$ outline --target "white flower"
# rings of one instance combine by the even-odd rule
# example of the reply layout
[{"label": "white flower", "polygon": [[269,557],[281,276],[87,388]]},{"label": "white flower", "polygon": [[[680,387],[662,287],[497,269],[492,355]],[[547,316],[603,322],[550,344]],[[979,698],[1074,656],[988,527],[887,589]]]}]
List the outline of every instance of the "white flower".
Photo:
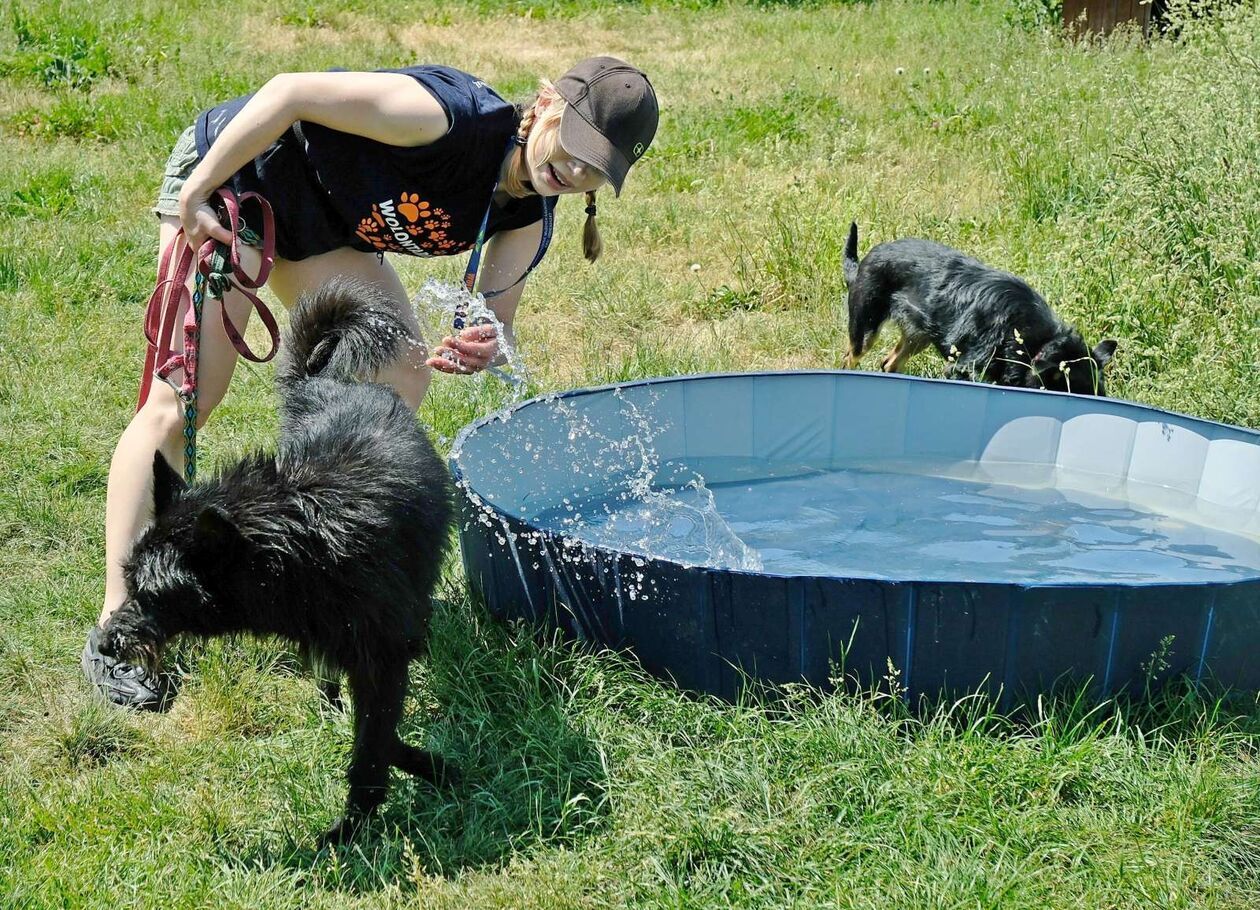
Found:
[{"label": "white flower", "polygon": [[901,76],[905,74],[905,69],[899,66],[895,68],[895,73],[897,76]]},{"label": "white flower", "polygon": [[700,271],[701,267],[699,263],[692,263],[690,266],[690,270],[693,272],[697,272]]}]

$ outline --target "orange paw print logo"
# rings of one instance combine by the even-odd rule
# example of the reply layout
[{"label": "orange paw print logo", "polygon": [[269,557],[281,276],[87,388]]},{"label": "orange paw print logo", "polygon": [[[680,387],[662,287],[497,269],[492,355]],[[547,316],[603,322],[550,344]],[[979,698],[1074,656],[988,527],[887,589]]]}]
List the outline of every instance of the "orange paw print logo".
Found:
[{"label": "orange paw print logo", "polygon": [[450,214],[421,198],[418,192],[401,192],[396,203],[391,201],[384,210],[374,203],[370,212],[355,223],[355,235],[372,248],[381,251],[407,252],[417,255],[446,254],[468,248],[472,245],[449,239],[447,233],[451,226]]},{"label": "orange paw print logo", "polygon": [[429,217],[431,213],[428,202],[423,200],[415,193],[402,193],[398,207],[399,213],[412,222]]}]

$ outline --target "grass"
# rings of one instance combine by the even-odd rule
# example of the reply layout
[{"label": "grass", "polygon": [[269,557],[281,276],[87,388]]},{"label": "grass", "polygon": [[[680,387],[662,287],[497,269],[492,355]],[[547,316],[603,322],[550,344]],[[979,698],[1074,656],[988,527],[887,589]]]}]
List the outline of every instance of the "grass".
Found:
[{"label": "grass", "polygon": [[[349,734],[346,716],[323,709],[289,653],[273,643],[226,642],[180,649],[187,685],[170,715],[140,718],[107,710],[86,695],[75,657],[102,598],[103,507],[109,454],[130,413],[141,355],[140,309],[153,279],[156,234],[147,212],[168,147],[195,112],[284,70],[444,61],[477,73],[515,97],[589,52],[619,53],[649,70],[665,107],[660,135],[618,199],[600,206],[607,259],[590,268],[579,257],[580,206],[561,206],[557,243],[526,294],[518,331],[539,389],[700,370],[838,366],[845,350],[841,253],[849,220],[860,222],[864,246],[905,234],[929,235],[1024,275],[1091,339],[1121,340],[1109,387],[1118,396],[1253,427],[1260,423],[1260,14],[1253,1],[1183,24],[1164,40],[1066,43],[1049,30],[1059,10],[1039,0],[889,0],[878,4],[405,0],[383,13],[363,0],[61,2],[14,0],[0,18],[0,658],[0,907],[1255,907],[1260,899],[1260,787],[1256,706],[1172,688],[1156,699],[1095,709],[1063,696],[1002,717],[979,698],[917,711],[884,696],[796,690],[731,706],[673,691],[614,654],[590,654],[488,621],[466,595],[452,559],[430,661],[416,665],[406,729],[464,765],[464,782],[443,793],[401,780],[376,835],[341,855],[315,853],[312,838],[337,812]],[[244,365],[202,445],[211,466],[274,438],[270,369]],[[420,415],[447,445],[460,426],[504,402],[497,384],[439,380]],[[398,263],[407,283],[456,275],[462,263]],[[924,355],[912,369],[936,376],[942,365]]]}]

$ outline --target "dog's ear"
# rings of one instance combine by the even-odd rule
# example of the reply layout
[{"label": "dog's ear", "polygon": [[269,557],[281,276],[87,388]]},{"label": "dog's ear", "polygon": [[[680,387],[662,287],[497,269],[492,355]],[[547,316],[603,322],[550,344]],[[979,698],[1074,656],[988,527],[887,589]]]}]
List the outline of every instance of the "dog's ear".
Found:
[{"label": "dog's ear", "polygon": [[182,478],[169,464],[160,451],[155,451],[153,466],[153,485],[155,514],[160,515],[173,503],[186,488],[186,484]]},{"label": "dog's ear", "polygon": [[1109,339],[1101,342],[1095,346],[1092,352],[1092,357],[1098,364],[1100,369],[1108,364],[1112,359],[1117,348],[1117,341]]},{"label": "dog's ear", "polygon": [[200,547],[206,552],[221,554],[235,548],[244,539],[240,531],[226,511],[216,506],[208,506],[199,513],[194,524],[194,537]]}]

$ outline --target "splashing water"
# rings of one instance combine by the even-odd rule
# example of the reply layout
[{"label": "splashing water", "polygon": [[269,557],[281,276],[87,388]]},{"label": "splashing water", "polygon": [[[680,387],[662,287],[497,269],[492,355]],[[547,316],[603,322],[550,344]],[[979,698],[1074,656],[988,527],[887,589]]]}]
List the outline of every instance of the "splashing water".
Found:
[{"label": "splashing water", "polygon": [[[562,442],[545,450],[528,439],[494,450],[481,468],[514,473],[529,480],[526,518],[571,541],[682,563],[755,571],[762,569],[759,555],[743,543],[718,511],[712,494],[700,473],[675,463],[662,465],[653,440],[665,427],[653,427],[651,420],[619,391],[614,392],[627,431],[613,436],[597,428],[565,398],[547,397],[548,408],[538,418],[560,423],[560,434],[550,430],[543,435]],[[476,503],[497,521],[491,504]],[[453,457],[458,461],[463,454],[455,450]],[[510,413],[498,419],[511,419]]]},{"label": "splashing water", "polygon": [[763,567],[760,555],[744,543],[717,510],[713,494],[699,474],[681,487],[649,487],[639,495],[624,493],[612,502],[591,503],[591,512],[576,515],[564,508],[540,517],[542,525],[556,527],[583,541],[614,550],[627,551],[689,565],[701,565],[760,572]]},{"label": "splashing water", "polygon": [[[546,396],[551,419],[562,421],[568,444],[546,454],[548,463],[570,459],[564,474],[570,483],[576,478],[579,484],[549,497],[546,480],[532,481],[543,453],[541,447],[527,440],[489,455],[489,467],[530,477],[539,506],[537,515],[550,529],[562,533],[566,546],[585,543],[679,562],[760,571],[761,558],[741,541],[717,511],[714,499],[700,474],[672,465],[665,466],[670,482],[661,482],[662,466],[652,442],[661,430],[618,390],[615,394],[630,432],[616,437],[597,431],[587,416],[579,414],[568,401],[553,395]],[[457,315],[466,325],[491,324],[499,331],[500,347],[508,372],[512,404],[524,399],[528,373],[518,351],[505,340],[503,325],[481,294],[470,294],[463,286],[430,278],[421,287],[412,302],[424,338],[436,341],[452,333]],[[595,489],[606,495],[610,480],[619,491],[614,501],[601,501],[602,515],[583,515],[576,498]],[[504,536],[511,533],[490,503],[485,503],[464,485],[467,496],[480,513],[477,521],[503,525]],[[450,457],[459,462],[463,453],[454,447]],[[496,419],[512,420],[512,410],[507,410]],[[591,459],[592,440],[596,443],[597,455]]]},{"label": "splashing water", "polygon": [[[498,380],[506,381],[512,388],[511,401],[516,402],[524,398],[529,378],[527,368],[516,347],[508,342],[503,323],[486,303],[483,295],[470,293],[459,283],[443,282],[429,277],[417,292],[411,302],[424,339],[435,347],[443,337],[455,334],[454,325],[458,315],[466,327],[481,324],[493,325],[498,334],[500,355],[503,362],[487,372]],[[468,379],[484,381],[484,372]]]},{"label": "splashing water", "polygon": [[[620,403],[622,415],[635,430],[620,443],[635,454],[633,471],[626,487],[611,501],[600,501],[597,514],[566,514],[566,510],[556,510],[552,516],[567,532],[582,540],[616,550],[625,550],[682,563],[755,571],[762,570],[761,557],[741,540],[717,509],[714,497],[699,472],[673,464],[662,466],[653,438],[665,427],[653,428],[649,418],[618,389],[613,395]],[[582,425],[583,432],[594,433],[587,419]],[[670,474],[668,482],[663,481],[663,474]]]}]

